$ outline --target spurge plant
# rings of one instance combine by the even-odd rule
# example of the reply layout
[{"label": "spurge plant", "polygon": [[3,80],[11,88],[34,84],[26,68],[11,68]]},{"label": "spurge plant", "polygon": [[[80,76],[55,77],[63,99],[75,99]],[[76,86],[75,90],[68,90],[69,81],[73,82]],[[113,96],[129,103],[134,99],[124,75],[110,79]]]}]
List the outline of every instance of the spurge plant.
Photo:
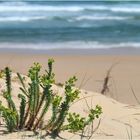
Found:
[{"label": "spurge plant", "polygon": [[[39,63],[34,63],[34,65],[29,69],[28,76],[30,82],[27,84],[24,77],[18,73],[17,72],[17,76],[21,84],[20,91],[22,92],[18,94],[18,98],[20,99],[20,105],[18,108],[12,97],[11,72],[11,71],[7,66],[4,71],[6,87],[5,91],[3,91],[3,96],[6,100],[7,102],[7,106],[2,105],[2,102],[0,102],[0,112],[3,118],[8,131],[11,132],[23,130],[27,130],[36,131],[39,129],[43,129],[45,130],[50,134],[52,134],[56,136],[62,131],[67,130],[71,132],[74,132],[81,131],[88,125],[96,118],[98,118],[102,111],[101,107],[97,105],[95,109],[91,109],[87,118],[83,117],[82,117],[78,114],[69,112],[69,109],[71,105],[75,100],[79,98],[80,90],[75,87],[75,83],[78,79],[74,76],[67,81],[64,85],[65,95],[66,96],[62,97],[58,94],[54,94],[52,87],[52,85],[56,83],[55,82],[54,78],[55,74],[52,71],[52,65],[54,61],[53,59],[49,59],[48,62],[48,70],[45,71],[45,74],[41,75],[40,74],[41,67]],[[50,109],[52,113],[50,118],[46,119],[46,115],[49,109]],[[44,119],[48,120],[48,122],[42,126],[41,125]],[[66,122],[67,119],[67,124]]]}]

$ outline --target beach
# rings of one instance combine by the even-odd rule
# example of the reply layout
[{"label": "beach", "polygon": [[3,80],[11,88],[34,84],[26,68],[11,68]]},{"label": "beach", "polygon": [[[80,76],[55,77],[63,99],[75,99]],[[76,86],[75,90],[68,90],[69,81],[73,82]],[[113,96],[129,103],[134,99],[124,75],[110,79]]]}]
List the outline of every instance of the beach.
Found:
[{"label": "beach", "polygon": [[0,93],[0,139],[19,139],[17,140],[26,139],[54,139],[54,135],[58,139],[65,139],[88,140],[92,139],[129,140],[140,140],[140,46],[140,2],[132,1],[85,1],[58,1],[38,0],[34,1],[30,0],[10,1],[1,1],[0,3]]},{"label": "beach", "polygon": [[75,55],[71,53],[67,54],[68,53],[62,54],[50,54],[46,52],[46,55],[45,53],[41,54],[31,53],[21,53],[11,52],[7,53],[3,52],[0,56],[0,69],[2,69],[7,66],[8,66],[15,72],[19,72],[26,75],[30,66],[35,62],[39,62],[43,67],[44,70],[47,66],[47,62],[48,58],[53,58],[55,61],[54,68],[54,72],[56,76],[56,83],[63,83],[70,77],[74,75],[76,75],[78,79],[77,86],[83,89],[85,89],[91,91],[101,92],[102,87],[108,70],[109,70],[112,65],[114,65],[112,69],[110,74],[109,87],[109,91],[106,96],[110,96],[116,100],[123,103],[132,104],[137,104],[137,102],[132,92],[132,87],[135,92],[137,98],[140,98],[139,92],[140,90],[140,85],[139,87],[140,80],[140,76],[139,78],[140,72],[140,56],[138,55],[100,55],[95,55],[88,54],[82,55]]},{"label": "beach", "polygon": [[[93,55],[89,54],[83,55],[61,54],[48,54],[47,52],[42,54],[30,53],[8,52],[10,53],[1,53],[0,58],[0,70],[7,66],[11,68],[13,72],[12,81],[13,99],[16,103],[17,108],[19,105],[19,101],[16,94],[20,93],[19,88],[21,85],[15,73],[19,72],[24,75],[28,75],[28,70],[34,62],[39,62],[42,66],[42,74],[46,68],[47,70],[47,60],[52,57],[55,61],[53,68],[55,75],[56,85],[52,87],[55,93],[64,95],[63,93],[62,86],[65,82],[67,80],[74,75],[79,79],[76,85],[81,91],[79,101],[77,101],[70,107],[70,111],[78,113],[84,116],[86,115],[89,109],[87,105],[94,108],[98,103],[102,108],[103,112],[99,120],[94,120],[94,129],[96,130],[92,135],[91,139],[130,139],[131,137],[136,140],[140,139],[139,138],[139,131],[140,127],[139,122],[139,113],[140,109],[139,104],[134,96],[132,92],[132,87],[138,100],[140,98],[139,94],[140,88],[139,84],[140,82],[139,74],[140,75],[140,55]],[[42,131],[36,136],[30,131],[24,131],[5,134],[2,133],[5,128],[3,125],[0,128],[2,134],[0,136],[1,139],[10,139],[8,138],[17,139],[36,139],[40,138],[43,133]],[[113,66],[110,75],[109,85],[108,83],[109,90],[103,95],[100,93],[108,70]],[[81,139],[81,136],[77,133],[73,134],[66,131],[59,134],[63,139]],[[1,91],[5,88],[3,79],[0,80],[1,87]],[[44,139],[53,139],[49,135]],[[46,116],[44,121],[48,121]],[[1,101],[5,104],[4,100]],[[3,99],[2,95],[0,99]],[[98,123],[100,119],[100,124]]]}]

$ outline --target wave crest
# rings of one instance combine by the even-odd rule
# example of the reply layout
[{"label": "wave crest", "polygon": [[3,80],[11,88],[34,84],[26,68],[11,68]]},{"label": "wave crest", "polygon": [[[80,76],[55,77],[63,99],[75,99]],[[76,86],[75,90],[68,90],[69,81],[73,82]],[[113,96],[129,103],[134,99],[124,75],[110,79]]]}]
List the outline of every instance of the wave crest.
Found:
[{"label": "wave crest", "polygon": [[123,17],[119,16],[80,16],[75,19],[79,21],[82,20],[125,20],[130,18],[132,17],[125,17],[121,16]]},{"label": "wave crest", "polygon": [[43,16],[37,16],[39,17],[35,16],[37,17],[2,17],[4,18],[0,17],[0,22],[16,22],[17,21],[22,22],[26,22],[30,21],[35,20],[45,19],[47,17]]},{"label": "wave crest", "polygon": [[62,6],[58,5],[49,5],[33,4],[20,1],[18,2],[4,2],[0,3],[0,12],[23,12],[40,11],[52,11],[50,12],[57,11],[61,12],[65,11],[72,12],[89,11],[87,10],[96,11],[103,11],[105,10],[115,12],[122,12],[126,13],[131,12],[137,13],[136,12],[140,13],[140,9],[137,5],[133,5],[131,8],[130,5],[124,5],[126,4],[119,6],[121,5],[93,5],[95,4],[87,5],[83,5],[78,4],[74,5],[66,5]]}]

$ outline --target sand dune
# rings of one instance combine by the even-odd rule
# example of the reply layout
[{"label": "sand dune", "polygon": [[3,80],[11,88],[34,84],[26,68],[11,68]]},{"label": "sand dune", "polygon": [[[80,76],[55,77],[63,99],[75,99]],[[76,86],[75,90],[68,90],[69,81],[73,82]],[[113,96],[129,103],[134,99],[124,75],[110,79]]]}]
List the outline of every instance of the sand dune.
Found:
[{"label": "sand dune", "polygon": [[[101,93],[92,92],[85,90],[81,90],[80,99],[73,104],[71,106],[70,111],[73,112],[79,113],[84,116],[86,116],[88,112],[89,108],[87,107],[96,107],[94,106],[98,104],[98,105],[102,106],[103,112],[104,113],[100,116],[100,123],[99,128],[95,131],[92,137],[92,139],[129,139],[129,135],[134,139],[140,139],[140,105],[134,106],[129,105],[127,104],[123,104],[118,102],[113,99],[100,94]],[[3,123],[1,126],[0,124],[0,139],[36,139],[40,137],[38,136],[33,136],[33,132],[17,132],[10,134],[3,134],[2,130],[5,130],[5,127]],[[19,89],[17,89],[21,86],[16,76],[16,74],[12,74],[12,81],[13,81],[12,85],[13,93],[13,98],[16,103],[17,107],[18,105],[19,100],[18,102],[17,94],[19,93]],[[61,132],[60,136],[66,139],[79,139],[81,138],[79,134],[74,134],[67,132]],[[54,85],[53,88],[54,92],[61,94],[63,94],[63,88]],[[4,90],[5,86],[4,79],[0,79],[0,91]],[[94,129],[96,128],[99,122],[97,119],[94,123]],[[5,105],[5,101],[4,101],[2,96],[2,92],[0,92],[0,98]],[[50,139],[50,137],[46,137],[46,139]],[[88,102],[88,106],[87,105]]]}]

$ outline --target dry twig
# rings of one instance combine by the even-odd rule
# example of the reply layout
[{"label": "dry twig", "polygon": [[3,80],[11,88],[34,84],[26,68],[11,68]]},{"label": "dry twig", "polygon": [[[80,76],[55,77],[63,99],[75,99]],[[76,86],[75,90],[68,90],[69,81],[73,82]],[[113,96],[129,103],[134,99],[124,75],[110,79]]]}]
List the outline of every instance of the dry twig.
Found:
[{"label": "dry twig", "polygon": [[111,77],[110,74],[114,66],[117,66],[115,65],[119,63],[114,63],[114,65],[113,63],[107,72],[106,77],[104,79],[103,88],[102,86],[101,94],[104,94],[109,91],[109,86],[108,85],[110,77]]}]

